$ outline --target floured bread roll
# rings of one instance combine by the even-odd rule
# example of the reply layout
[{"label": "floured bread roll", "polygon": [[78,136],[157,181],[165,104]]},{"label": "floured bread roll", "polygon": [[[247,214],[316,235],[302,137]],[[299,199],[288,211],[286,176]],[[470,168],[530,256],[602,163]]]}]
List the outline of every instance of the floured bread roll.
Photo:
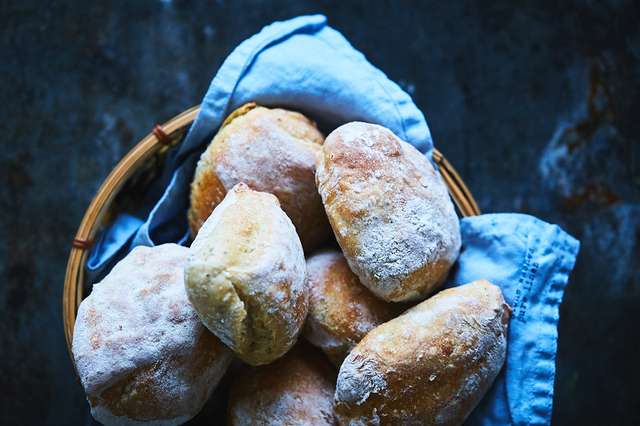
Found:
[{"label": "floured bread roll", "polygon": [[336,366],[340,367],[344,359],[357,343],[372,329],[396,317],[410,307],[408,304],[396,304],[380,300],[361,284],[358,278],[350,269],[343,254],[334,250],[326,250],[310,257],[307,261],[307,269],[309,280],[309,310],[303,331],[304,336],[314,345],[320,347]]},{"label": "floured bread roll", "polygon": [[283,209],[295,226],[305,250],[310,251],[332,233],[315,185],[316,154],[322,145],[324,137],[317,129],[315,124],[299,113],[282,109],[268,109],[252,103],[243,106],[230,115],[199,160],[191,188],[191,206],[188,214],[192,235],[196,234],[203,223],[232,187],[242,181],[255,190],[274,194],[279,200]]},{"label": "floured bread roll", "polygon": [[91,406],[91,412],[95,419],[106,425],[179,425],[193,417],[202,407],[224,374],[231,360],[232,352],[202,324],[186,296],[183,280],[183,264],[188,253],[187,248],[172,243],[155,247],[137,247],[111,270],[104,280],[94,286],[92,292],[80,305],[75,324],[72,348],[77,370]]},{"label": "floured bread roll", "polygon": [[446,426],[460,425],[484,395],[501,369],[506,357],[507,329],[511,311],[498,287],[484,280],[480,280],[473,283],[442,291],[411,309],[399,317],[374,329],[353,349],[340,368],[335,395],[335,412],[340,425],[380,424],[385,425],[435,424]]},{"label": "floured bread roll", "polygon": [[270,194],[251,190],[242,182],[234,187],[206,221],[191,246],[190,253],[184,268],[186,289],[189,299],[206,326],[235,352],[244,361],[253,365],[269,363],[280,357],[294,344],[303,325],[308,309],[308,295],[306,265],[301,244],[292,223],[279,206],[277,198]]},{"label": "floured bread roll", "polygon": [[372,124],[353,122],[341,126],[328,136],[317,158],[316,180],[331,226],[351,268],[365,286],[382,299],[396,302],[422,299],[438,287],[445,279],[448,271],[457,258],[461,243],[458,219],[442,178],[425,156],[384,127]]},{"label": "floured bread roll", "polygon": [[250,426],[254,425],[277,426],[334,425],[333,401],[337,371],[318,350],[301,341],[282,358],[268,365],[260,367],[249,367],[233,386],[228,407],[227,426]]}]

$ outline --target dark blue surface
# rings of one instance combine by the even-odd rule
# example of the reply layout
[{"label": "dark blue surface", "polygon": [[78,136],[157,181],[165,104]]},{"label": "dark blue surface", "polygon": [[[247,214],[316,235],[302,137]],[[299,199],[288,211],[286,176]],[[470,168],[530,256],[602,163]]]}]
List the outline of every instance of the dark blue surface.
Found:
[{"label": "dark blue surface", "polygon": [[117,162],[155,126],[200,102],[214,74],[234,47],[272,21],[321,12],[365,57],[410,93],[427,119],[435,144],[460,173],[484,212],[524,212],[559,225],[582,242],[581,251],[560,307],[559,334],[553,424],[633,425],[640,423],[640,309],[640,92],[640,3],[632,1],[441,2],[229,1],[47,2],[4,1],[0,2],[0,133],[3,137],[0,159],[0,384],[0,424],[74,425],[88,423],[88,405],[75,378],[63,334],[61,307],[63,279],[71,241],[94,193]]}]

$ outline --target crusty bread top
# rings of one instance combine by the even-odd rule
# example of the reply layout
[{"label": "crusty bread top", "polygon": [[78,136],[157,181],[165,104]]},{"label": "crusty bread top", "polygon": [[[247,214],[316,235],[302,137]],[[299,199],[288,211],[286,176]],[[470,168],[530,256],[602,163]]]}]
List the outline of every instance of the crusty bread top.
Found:
[{"label": "crusty bread top", "polygon": [[389,301],[407,301],[421,299],[443,282],[449,268],[457,258],[460,246],[459,222],[442,178],[425,156],[382,126],[365,123],[353,122],[341,126],[328,136],[317,158],[316,181],[329,219],[337,239],[351,267],[363,284],[379,297]]},{"label": "crusty bread top", "polygon": [[333,410],[333,400],[337,371],[317,349],[300,341],[282,358],[268,365],[259,367],[248,367],[238,381],[233,386],[230,398],[227,426],[277,425],[289,426],[298,425],[334,425]]},{"label": "crusty bread top", "polygon": [[371,330],[381,324],[399,315],[411,305],[383,302],[361,284],[357,276],[351,271],[343,254],[335,250],[325,250],[307,258],[307,268],[309,279],[309,312],[305,324],[304,335],[311,343],[322,348],[338,368],[350,350]]},{"label": "crusty bread top", "polygon": [[[196,344],[200,335],[206,330],[187,298],[183,282],[183,264],[188,253],[187,248],[174,244],[166,244],[151,248],[147,247],[136,247],[99,283],[95,284],[91,293],[80,305],[74,330],[73,353],[79,375],[87,395],[100,396],[103,391],[135,370],[173,355],[183,354]],[[168,393],[179,390],[175,383],[167,383],[164,390]]]},{"label": "crusty bread top", "polygon": [[484,279],[469,284],[442,291],[392,320],[372,330],[353,350],[341,366],[336,389],[336,412],[346,425],[348,419],[354,424],[366,424],[376,417],[383,424],[427,424],[458,425],[463,421],[487,390],[502,366],[506,357],[507,329],[511,310],[504,300],[499,288]]},{"label": "crusty bread top", "polygon": [[310,249],[323,239],[329,229],[320,198],[315,187],[315,162],[316,154],[324,140],[324,136],[318,131],[314,123],[300,113],[279,108],[271,109],[252,104],[243,106],[229,117],[200,158],[191,187],[189,218],[193,234],[197,233],[202,224],[233,186],[243,181],[254,190],[275,194],[283,209],[297,228],[304,247]]},{"label": "crusty bread top", "polygon": [[281,356],[292,346],[301,330],[308,308],[308,295],[306,267],[301,243],[291,222],[279,206],[277,198],[270,194],[251,190],[246,184],[240,183],[233,188],[204,224],[193,243],[184,270],[188,296],[205,325],[246,362],[256,365],[270,362]]}]

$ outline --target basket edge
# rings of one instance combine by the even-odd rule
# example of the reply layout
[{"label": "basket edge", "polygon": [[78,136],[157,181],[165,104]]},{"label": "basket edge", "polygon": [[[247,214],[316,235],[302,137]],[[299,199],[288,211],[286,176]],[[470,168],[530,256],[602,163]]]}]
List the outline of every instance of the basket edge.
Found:
[{"label": "basket edge", "polygon": [[[128,178],[134,173],[136,167],[145,161],[165,144],[152,131],[130,151],[125,156],[114,168],[101,185],[86,211],[74,239],[93,241],[98,231],[98,226],[111,203]],[[85,262],[89,252],[86,247],[81,248],[72,245],[66,272],[63,293],[63,323],[67,345],[75,369],[75,366],[72,349],[73,331],[76,313],[82,298],[82,291],[83,285],[77,285],[84,279],[84,270],[82,266]],[[195,106],[180,114],[162,125],[166,133],[170,134],[195,120],[200,107]]]}]

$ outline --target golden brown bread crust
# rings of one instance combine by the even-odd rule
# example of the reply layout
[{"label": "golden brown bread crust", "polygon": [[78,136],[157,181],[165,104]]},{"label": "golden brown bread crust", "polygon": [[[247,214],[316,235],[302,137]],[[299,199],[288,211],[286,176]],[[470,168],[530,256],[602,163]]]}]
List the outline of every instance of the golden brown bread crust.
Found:
[{"label": "golden brown bread crust", "polygon": [[325,250],[314,255],[307,259],[307,268],[309,280],[309,310],[303,331],[304,336],[314,345],[320,347],[338,368],[354,346],[372,329],[396,317],[410,307],[408,304],[397,304],[382,301],[361,284],[357,276],[351,271],[343,254],[336,250]]},{"label": "golden brown bread crust", "polygon": [[204,324],[244,361],[253,365],[269,363],[282,356],[295,342],[304,323],[308,308],[308,293],[306,268],[302,246],[292,223],[279,206],[277,198],[270,194],[251,190],[242,182],[233,188],[204,224],[190,248],[190,253],[184,266],[185,283],[188,297]]},{"label": "golden brown bread crust", "polygon": [[249,367],[238,381],[234,383],[230,397],[227,422],[228,426],[261,425],[275,426],[314,425],[334,425],[333,410],[333,397],[335,389],[336,370],[317,349],[300,341],[282,358],[268,365],[260,367]]},{"label": "golden brown bread crust", "polygon": [[244,182],[254,190],[271,193],[277,196],[283,208],[295,226],[305,249],[311,250],[331,234],[322,203],[315,187],[315,157],[325,138],[317,129],[315,124],[299,113],[282,109],[269,109],[252,104],[248,104],[231,113],[198,162],[190,196],[191,205],[188,214],[192,235],[196,234],[206,219],[230,189],[238,183]]},{"label": "golden brown bread crust", "polygon": [[182,424],[200,410],[224,374],[233,354],[223,343],[204,327],[187,298],[184,288],[182,267],[189,249],[173,244],[167,244],[151,248],[137,247],[115,267],[81,304],[74,329],[73,352],[79,374],[91,406],[92,415],[105,425],[171,425]]},{"label": "golden brown bread crust", "polygon": [[449,426],[461,424],[489,388],[502,366],[506,357],[507,329],[511,311],[498,287],[484,280],[480,280],[473,283],[443,291],[424,301],[397,318],[374,329],[353,349],[341,367],[338,378],[335,397],[335,413],[340,425],[376,424],[393,425],[424,425],[435,424]]},{"label": "golden brown bread crust", "polygon": [[316,181],[331,225],[351,268],[365,286],[382,299],[396,302],[422,299],[438,287],[444,280],[451,266],[457,258],[461,242],[458,219],[442,178],[425,156],[384,127],[372,124],[354,122],[341,126],[329,135],[317,157]]}]

